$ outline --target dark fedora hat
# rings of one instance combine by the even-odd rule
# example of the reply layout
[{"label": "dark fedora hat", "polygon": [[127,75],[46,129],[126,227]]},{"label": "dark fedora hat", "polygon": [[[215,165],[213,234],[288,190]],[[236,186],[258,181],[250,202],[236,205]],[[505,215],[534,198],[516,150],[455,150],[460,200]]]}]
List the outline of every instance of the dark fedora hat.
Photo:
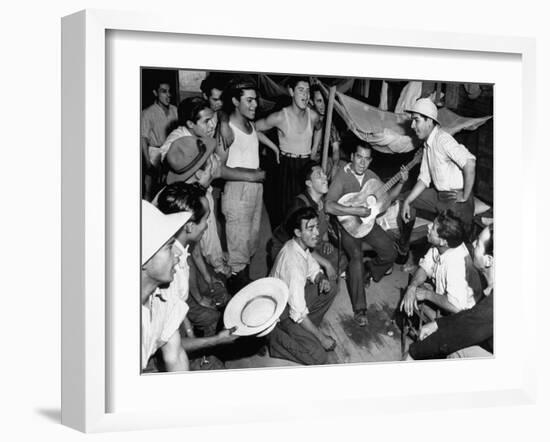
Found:
[{"label": "dark fedora hat", "polygon": [[205,163],[208,158],[214,151],[216,146],[216,142],[214,138],[208,137],[184,136],[174,141],[167,152],[165,160],[168,170],[167,183],[182,181],[186,181]]}]

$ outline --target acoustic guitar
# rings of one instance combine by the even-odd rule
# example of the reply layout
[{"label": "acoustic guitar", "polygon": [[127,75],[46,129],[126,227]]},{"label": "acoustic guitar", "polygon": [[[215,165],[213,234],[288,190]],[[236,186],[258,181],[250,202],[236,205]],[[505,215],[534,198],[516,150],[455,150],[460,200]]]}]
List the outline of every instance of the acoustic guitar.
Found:
[{"label": "acoustic guitar", "polygon": [[[379,180],[374,178],[367,181],[359,192],[348,193],[342,196],[338,201],[339,204],[350,207],[357,207],[364,206],[370,209],[372,213],[367,217],[361,217],[354,215],[341,215],[337,217],[342,226],[349,234],[355,238],[362,238],[370,232],[377,218],[383,214],[393,202],[389,200],[388,192],[400,179],[400,173],[398,173],[384,184]],[[419,149],[413,159],[405,167],[408,171],[421,161],[423,149]]]}]

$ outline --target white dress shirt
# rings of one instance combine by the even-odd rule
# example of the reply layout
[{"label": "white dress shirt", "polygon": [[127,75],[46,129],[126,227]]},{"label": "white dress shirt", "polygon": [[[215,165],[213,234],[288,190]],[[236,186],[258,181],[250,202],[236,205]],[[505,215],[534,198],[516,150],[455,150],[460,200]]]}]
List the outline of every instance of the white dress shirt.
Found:
[{"label": "white dress shirt", "polygon": [[319,264],[312,256],[309,250],[305,250],[293,239],[287,241],[277,256],[273,269],[270,276],[278,278],[285,282],[289,288],[289,297],[288,301],[289,309],[289,315],[292,320],[299,323],[306,317],[309,312],[305,299],[305,286],[308,280],[313,283],[317,275],[322,271]]}]

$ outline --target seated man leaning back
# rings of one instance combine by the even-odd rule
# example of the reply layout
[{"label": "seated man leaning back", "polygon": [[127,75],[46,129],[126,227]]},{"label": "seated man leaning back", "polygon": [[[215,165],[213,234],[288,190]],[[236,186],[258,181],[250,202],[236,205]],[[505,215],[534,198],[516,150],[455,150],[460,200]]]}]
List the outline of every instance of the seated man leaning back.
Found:
[{"label": "seated man leaning back", "polygon": [[289,286],[289,298],[288,303],[280,318],[280,321],[268,337],[271,356],[289,360],[308,365],[323,364],[327,362],[327,352],[333,350],[336,344],[334,339],[320,330],[319,327],[325,314],[331,305],[337,292],[337,286],[329,281],[317,262],[312,256],[310,250],[316,247],[319,240],[318,214],[312,207],[304,207],[294,212],[288,222],[289,230],[293,230],[293,238],[288,241],[278,255],[271,275],[284,281]]},{"label": "seated man leaning back", "polygon": [[[292,238],[293,232],[288,232],[286,228],[286,223],[294,211],[303,207],[312,207],[317,210],[319,218],[319,228],[320,238],[316,247],[311,251],[312,255],[324,269],[329,279],[335,280],[345,267],[345,260],[343,255],[340,260],[338,256],[339,250],[330,242],[329,231],[329,220],[327,215],[324,210],[324,200],[325,196],[328,191],[328,179],[326,174],[318,162],[311,160],[306,163],[301,172],[304,191],[297,195],[294,200],[288,213],[285,218],[285,222],[274,229],[273,234],[270,255],[273,261],[285,243]],[[340,269],[337,268],[340,263]]]}]

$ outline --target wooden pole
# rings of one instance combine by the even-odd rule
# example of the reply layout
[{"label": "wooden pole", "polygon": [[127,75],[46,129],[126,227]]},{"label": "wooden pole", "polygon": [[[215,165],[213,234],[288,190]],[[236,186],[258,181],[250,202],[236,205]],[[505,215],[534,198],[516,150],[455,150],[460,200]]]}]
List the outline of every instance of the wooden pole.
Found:
[{"label": "wooden pole", "polygon": [[322,168],[324,172],[328,174],[327,166],[328,158],[328,149],[330,140],[332,121],[332,115],[334,106],[336,90],[336,86],[332,86],[330,89],[329,94],[327,110],[325,116],[325,130],[323,143],[322,164]]}]

